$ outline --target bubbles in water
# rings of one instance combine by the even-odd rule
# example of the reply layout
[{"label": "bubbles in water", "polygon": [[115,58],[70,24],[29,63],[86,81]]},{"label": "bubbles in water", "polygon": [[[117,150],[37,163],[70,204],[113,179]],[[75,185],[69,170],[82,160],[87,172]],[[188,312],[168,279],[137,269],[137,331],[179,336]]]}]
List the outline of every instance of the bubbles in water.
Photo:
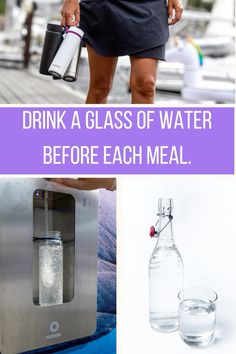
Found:
[{"label": "bubbles in water", "polygon": [[39,304],[42,306],[57,304],[61,304],[63,301],[63,248],[61,243],[57,241],[51,240],[42,243],[39,247]]}]

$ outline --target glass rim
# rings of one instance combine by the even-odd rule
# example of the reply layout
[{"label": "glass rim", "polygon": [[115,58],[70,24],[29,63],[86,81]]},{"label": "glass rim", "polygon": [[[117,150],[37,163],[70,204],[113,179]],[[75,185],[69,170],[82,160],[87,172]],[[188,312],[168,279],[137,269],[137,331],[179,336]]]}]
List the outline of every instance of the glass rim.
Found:
[{"label": "glass rim", "polygon": [[[189,296],[189,297],[185,299],[183,295],[183,297],[181,296],[185,293],[183,292],[192,291],[190,292],[204,291],[209,292],[207,293],[212,295],[208,296],[208,299],[206,300],[212,303],[216,302],[218,298],[218,294],[213,290],[209,288],[205,287],[186,287],[179,291],[178,296],[178,298],[180,301],[181,302],[188,300],[194,299],[194,297],[193,296]],[[196,296],[195,299],[198,298],[204,297],[202,296]]]},{"label": "glass rim", "polygon": [[44,232],[38,236],[36,236],[32,237],[36,240],[60,240],[62,239],[61,234],[61,232],[59,231],[46,231],[48,232]]}]

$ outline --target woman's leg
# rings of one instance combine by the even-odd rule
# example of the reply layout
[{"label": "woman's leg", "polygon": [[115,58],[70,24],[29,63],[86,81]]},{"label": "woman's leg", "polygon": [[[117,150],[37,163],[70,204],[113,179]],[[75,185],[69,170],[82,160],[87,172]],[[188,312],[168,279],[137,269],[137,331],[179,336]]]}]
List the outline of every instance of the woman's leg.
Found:
[{"label": "woman's leg", "polygon": [[118,57],[107,57],[97,54],[91,46],[87,45],[90,73],[90,79],[89,90],[87,95],[86,104],[93,104],[97,103],[99,104],[106,103],[108,95],[111,89],[117,62]]},{"label": "woman's leg", "polygon": [[132,97],[132,104],[150,104],[154,103],[155,94],[155,90],[157,70],[158,59],[133,57],[130,57],[131,64],[130,85]]}]

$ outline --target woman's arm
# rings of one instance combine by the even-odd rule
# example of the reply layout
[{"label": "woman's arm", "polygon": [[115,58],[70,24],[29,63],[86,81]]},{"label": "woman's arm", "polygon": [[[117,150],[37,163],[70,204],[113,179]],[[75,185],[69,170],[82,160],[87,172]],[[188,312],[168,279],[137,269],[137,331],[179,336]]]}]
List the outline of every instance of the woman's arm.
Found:
[{"label": "woman's arm", "polygon": [[63,26],[77,26],[80,20],[80,6],[78,0],[64,0],[64,2],[63,6],[61,10],[61,17],[62,15],[61,24]]},{"label": "woman's arm", "polygon": [[92,190],[97,189],[104,188],[111,191],[116,189],[116,179],[114,178],[81,178],[77,179],[65,178],[53,178],[48,180],[50,180],[50,181],[64,185],[73,188],[81,190]]},{"label": "woman's arm", "polygon": [[180,20],[182,16],[183,8],[182,1],[180,0],[168,0],[168,11],[169,21],[169,25],[173,25],[179,21],[181,21]]}]

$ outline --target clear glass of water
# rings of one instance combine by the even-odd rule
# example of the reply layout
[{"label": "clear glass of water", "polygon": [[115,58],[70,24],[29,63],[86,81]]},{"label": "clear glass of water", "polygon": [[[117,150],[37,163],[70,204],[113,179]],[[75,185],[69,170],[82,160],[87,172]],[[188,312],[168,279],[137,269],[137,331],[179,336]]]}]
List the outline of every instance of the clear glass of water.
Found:
[{"label": "clear glass of water", "polygon": [[195,346],[203,347],[208,345],[212,343],[214,339],[215,330],[216,324],[216,305],[215,303],[218,297],[216,293],[210,289],[197,287],[193,287],[191,288],[186,288],[179,292],[178,296],[180,301],[179,308],[179,329],[180,335],[184,341],[188,344]]}]

